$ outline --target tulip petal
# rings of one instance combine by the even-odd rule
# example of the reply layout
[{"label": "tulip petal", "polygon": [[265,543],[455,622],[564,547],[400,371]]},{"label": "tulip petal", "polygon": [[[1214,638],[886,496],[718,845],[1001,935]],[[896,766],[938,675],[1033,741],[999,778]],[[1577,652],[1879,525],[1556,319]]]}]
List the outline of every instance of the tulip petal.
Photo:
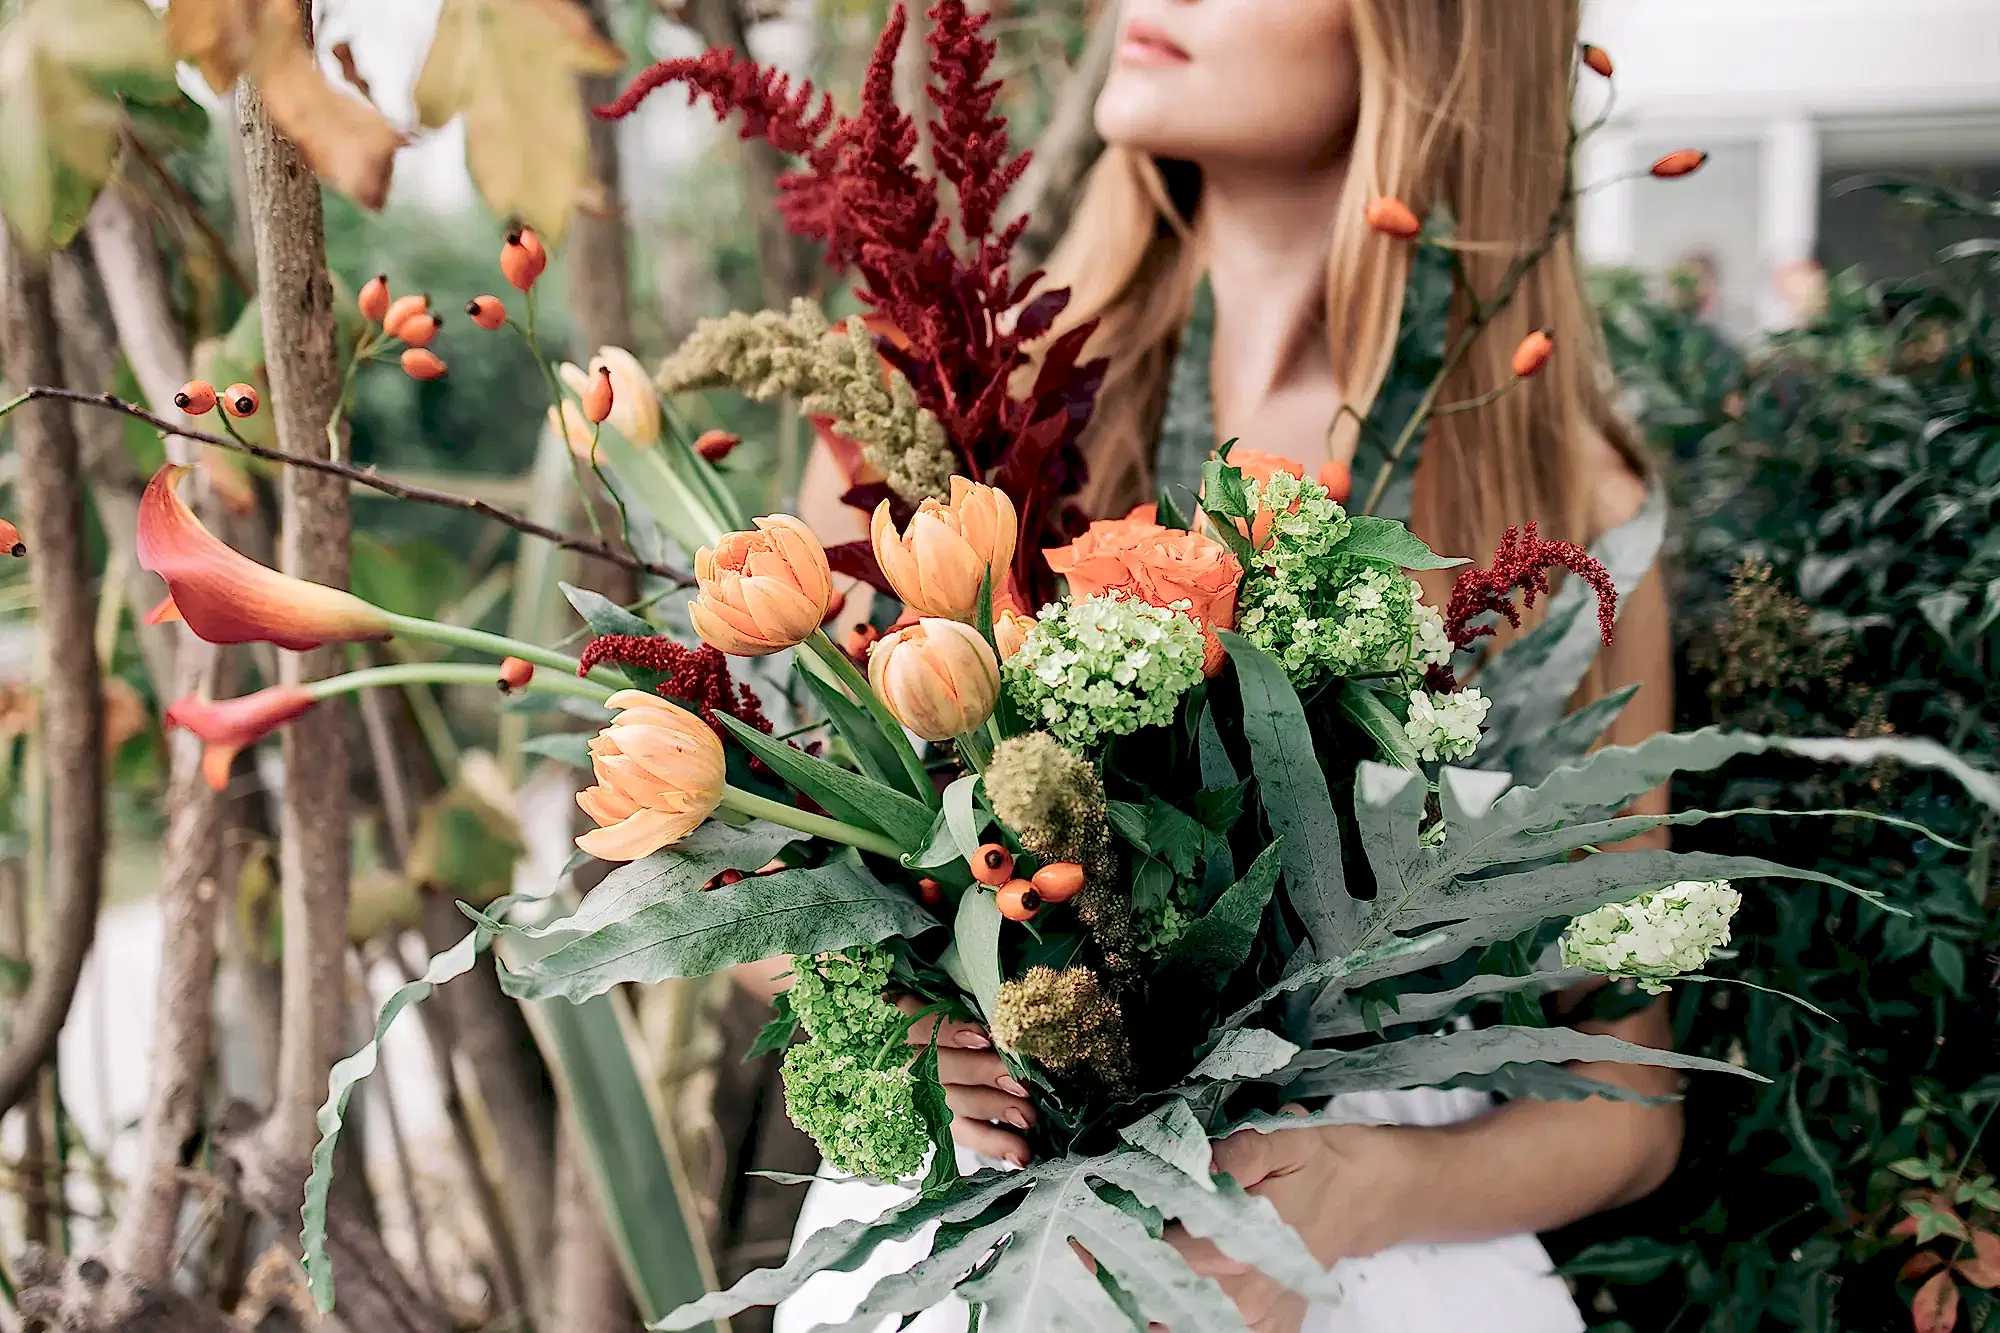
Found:
[{"label": "tulip petal", "polygon": [[143,620],[144,624],[150,626],[168,623],[181,623],[183,618],[171,594],[169,595],[147,612]]},{"label": "tulip petal", "polygon": [[300,652],[329,643],[374,640],[391,636],[382,610],[344,591],[284,575],[238,553],[210,533],[177,494],[175,484],[188,469],[168,463],[153,476],[142,497],[137,524],[137,549],[140,565],[165,579],[170,597],[192,632],[206,641],[219,644],[267,642]]},{"label": "tulip petal", "polygon": [[611,826],[589,831],[575,839],[578,848],[601,860],[619,862],[638,860],[685,838],[701,822],[657,810],[642,810]]},{"label": "tulip petal", "polygon": [[576,800],[579,806],[599,826],[609,826],[630,817],[641,808],[638,803],[611,786],[600,784],[578,791]]}]

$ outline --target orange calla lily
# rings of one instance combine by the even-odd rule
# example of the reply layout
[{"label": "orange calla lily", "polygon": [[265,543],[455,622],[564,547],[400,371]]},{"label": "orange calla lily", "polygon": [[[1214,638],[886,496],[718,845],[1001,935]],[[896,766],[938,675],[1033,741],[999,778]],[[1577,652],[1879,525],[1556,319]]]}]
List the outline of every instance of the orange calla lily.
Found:
[{"label": "orange calla lily", "polygon": [[210,787],[218,791],[226,788],[231,767],[238,753],[311,709],[318,700],[305,686],[276,686],[230,700],[210,701],[191,695],[169,706],[165,715],[166,728],[185,727],[206,743],[202,771]]},{"label": "orange calla lily", "polygon": [[[211,533],[176,493],[176,482],[189,469],[168,463],[155,474],[142,495],[137,522],[137,554],[142,567],[163,577],[176,613],[200,639],[219,644],[267,642],[299,652],[331,643],[384,639],[392,633],[387,613],[350,593],[279,573],[237,552]],[[152,613],[167,619],[164,603]]]}]

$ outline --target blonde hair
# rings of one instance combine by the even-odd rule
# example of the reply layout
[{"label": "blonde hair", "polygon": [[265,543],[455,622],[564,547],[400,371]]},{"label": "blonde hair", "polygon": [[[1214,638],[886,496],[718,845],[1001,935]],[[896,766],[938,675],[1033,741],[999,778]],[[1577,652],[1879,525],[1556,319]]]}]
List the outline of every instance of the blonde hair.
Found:
[{"label": "blonde hair", "polygon": [[[1368,200],[1388,194],[1424,213],[1449,206],[1472,290],[1490,297],[1514,260],[1544,237],[1569,185],[1568,163],[1579,0],[1542,0],[1536,17],[1481,0],[1350,0],[1360,68],[1359,113],[1328,264],[1327,307],[1336,381],[1348,406],[1364,413],[1383,382],[1396,343],[1409,244],[1373,232],[1363,219]],[[1443,402],[1472,398],[1509,379],[1512,350],[1535,327],[1554,328],[1560,352],[1539,376],[1478,411],[1439,417],[1429,431],[1417,476],[1412,526],[1437,549],[1484,562],[1508,525],[1536,521],[1548,537],[1589,538],[1588,462],[1593,437],[1608,440],[1643,474],[1642,456],[1612,412],[1601,338],[1568,233],[1522,280],[1514,300],[1479,338],[1445,387]],[[1048,285],[1073,292],[1061,326],[1101,319],[1092,347],[1112,363],[1084,447],[1092,474],[1081,499],[1093,517],[1117,512],[1148,497],[1165,380],[1200,274],[1199,171],[1112,145],[1095,166],[1066,236],[1050,259]],[[1454,334],[1471,313],[1462,296],[1453,310]],[[1374,477],[1356,476],[1356,494],[1365,495]]]}]

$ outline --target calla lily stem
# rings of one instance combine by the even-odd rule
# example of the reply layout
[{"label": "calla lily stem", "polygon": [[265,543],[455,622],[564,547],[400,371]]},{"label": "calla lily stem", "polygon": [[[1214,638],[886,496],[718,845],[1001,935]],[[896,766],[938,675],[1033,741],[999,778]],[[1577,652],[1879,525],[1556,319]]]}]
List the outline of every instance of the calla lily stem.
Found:
[{"label": "calla lily stem", "polygon": [[[578,659],[531,644],[489,632],[383,611],[386,626],[394,635],[466,649],[501,658],[511,656],[576,677],[580,666]],[[614,690],[628,684],[622,676],[608,668],[599,667],[592,670],[587,679]]]},{"label": "calla lily stem", "polygon": [[761,819],[816,837],[844,844],[892,858],[900,858],[905,850],[883,835],[826,817],[814,814],[726,785],[722,803],[724,808],[748,817]]},{"label": "calla lily stem", "polygon": [[875,693],[867,679],[821,628],[800,645],[813,652],[836,676],[875,718],[886,734],[912,784],[912,793],[935,810],[939,803],[936,790],[922,762],[918,757],[902,724]]},{"label": "calla lily stem", "polygon": [[[311,682],[306,687],[316,700],[370,688],[424,684],[498,685],[497,666],[487,664],[417,662],[371,667]],[[519,689],[524,693],[558,694],[604,705],[615,690],[569,674],[538,673]]]}]

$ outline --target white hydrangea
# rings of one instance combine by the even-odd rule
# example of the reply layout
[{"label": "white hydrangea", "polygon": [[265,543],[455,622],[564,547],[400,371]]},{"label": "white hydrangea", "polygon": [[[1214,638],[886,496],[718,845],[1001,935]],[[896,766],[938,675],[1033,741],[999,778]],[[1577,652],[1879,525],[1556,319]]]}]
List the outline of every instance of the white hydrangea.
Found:
[{"label": "white hydrangea", "polygon": [[1664,993],[1667,979],[1700,969],[1713,952],[1729,944],[1731,921],[1742,899],[1727,881],[1684,881],[1624,903],[1604,906],[1573,920],[1561,939],[1562,963],[1616,979],[1633,978],[1647,993]]},{"label": "white hydrangea", "polygon": [[1411,580],[1417,596],[1413,609],[1411,643],[1409,651],[1409,667],[1420,673],[1427,667],[1449,665],[1454,653],[1454,646],[1445,631],[1443,615],[1439,610],[1421,600],[1421,586]]},{"label": "white hydrangea", "polygon": [[1410,693],[1410,712],[1404,728],[1409,741],[1422,760],[1451,762],[1471,756],[1478,747],[1481,728],[1492,703],[1473,687],[1449,694],[1439,694],[1417,689]]}]

